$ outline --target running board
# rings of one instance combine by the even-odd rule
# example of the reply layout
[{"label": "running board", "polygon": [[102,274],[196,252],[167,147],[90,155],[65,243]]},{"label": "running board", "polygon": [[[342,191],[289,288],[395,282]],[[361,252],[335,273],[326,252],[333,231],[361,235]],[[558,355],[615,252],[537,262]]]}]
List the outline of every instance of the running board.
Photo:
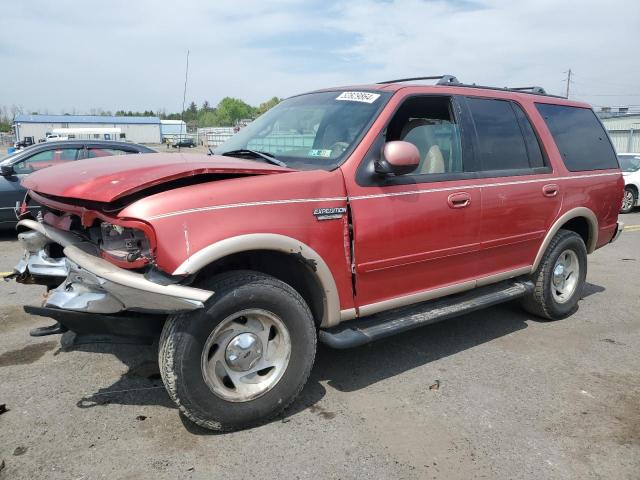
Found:
[{"label": "running board", "polygon": [[531,281],[514,279],[487,286],[478,288],[462,293],[435,300],[387,311],[359,319],[347,321],[336,327],[320,330],[319,337],[321,342],[333,348],[344,349],[358,346],[408,330],[471,312],[521,297],[533,291],[534,285]]}]

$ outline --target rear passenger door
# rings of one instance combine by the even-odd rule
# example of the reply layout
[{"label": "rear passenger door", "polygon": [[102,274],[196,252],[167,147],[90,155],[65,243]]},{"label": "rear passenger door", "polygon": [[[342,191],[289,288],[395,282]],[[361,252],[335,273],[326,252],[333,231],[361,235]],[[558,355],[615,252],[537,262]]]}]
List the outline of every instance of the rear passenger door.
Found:
[{"label": "rear passenger door", "polygon": [[519,104],[509,100],[468,97],[464,100],[474,129],[474,149],[481,193],[480,252],[478,258],[478,276],[480,285],[496,280],[527,273],[533,263],[544,236],[560,209],[562,194],[560,184],[553,179],[553,173],[540,141],[525,111]]}]

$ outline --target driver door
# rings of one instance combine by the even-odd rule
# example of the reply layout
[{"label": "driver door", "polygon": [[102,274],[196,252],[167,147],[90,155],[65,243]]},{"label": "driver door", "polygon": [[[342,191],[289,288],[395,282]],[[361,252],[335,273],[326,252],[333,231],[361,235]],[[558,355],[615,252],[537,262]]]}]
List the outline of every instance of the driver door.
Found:
[{"label": "driver door", "polygon": [[[480,208],[480,189],[474,187],[472,158],[468,155],[454,98],[446,96],[420,96],[412,95],[403,100],[358,169],[355,181],[348,188],[354,228],[354,258],[356,281],[356,303],[362,316],[464,290],[471,287],[477,274],[476,256],[479,249]],[[419,166],[410,174],[397,176],[376,174],[371,166],[382,150],[384,142],[402,140],[412,143],[418,148],[421,158]]]}]

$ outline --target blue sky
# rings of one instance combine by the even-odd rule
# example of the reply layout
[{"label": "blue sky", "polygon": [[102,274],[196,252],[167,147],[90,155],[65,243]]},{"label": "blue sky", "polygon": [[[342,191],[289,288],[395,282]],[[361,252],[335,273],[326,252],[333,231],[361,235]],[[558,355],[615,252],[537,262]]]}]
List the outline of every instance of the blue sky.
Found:
[{"label": "blue sky", "polygon": [[502,86],[540,84],[552,93],[562,93],[566,69],[575,71],[572,97],[598,105],[640,104],[640,64],[637,52],[640,36],[640,2],[633,0],[620,1],[494,0],[353,0],[346,2],[329,1],[187,0],[179,3],[156,0],[114,0],[107,2],[24,0],[4,9],[0,22],[0,63],[4,75],[0,88],[0,105],[18,105],[29,111],[89,113],[93,109],[180,110],[186,51],[191,50],[187,99],[216,103],[224,96],[237,96],[255,105],[274,95],[287,96],[311,89],[344,84],[372,82],[396,77],[451,73],[466,82]]}]

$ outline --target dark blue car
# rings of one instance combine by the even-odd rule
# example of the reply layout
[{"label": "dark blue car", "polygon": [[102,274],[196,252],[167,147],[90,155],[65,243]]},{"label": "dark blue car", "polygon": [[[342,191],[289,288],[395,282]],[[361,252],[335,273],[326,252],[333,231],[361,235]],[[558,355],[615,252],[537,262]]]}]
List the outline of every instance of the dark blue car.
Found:
[{"label": "dark blue car", "polygon": [[28,174],[41,169],[71,161],[107,156],[146,153],[154,153],[154,150],[142,145],[130,143],[111,141],[68,140],[37,144],[3,158],[0,162],[0,229],[13,228],[17,222],[16,207],[24,198],[26,191],[21,185],[21,180]]}]

